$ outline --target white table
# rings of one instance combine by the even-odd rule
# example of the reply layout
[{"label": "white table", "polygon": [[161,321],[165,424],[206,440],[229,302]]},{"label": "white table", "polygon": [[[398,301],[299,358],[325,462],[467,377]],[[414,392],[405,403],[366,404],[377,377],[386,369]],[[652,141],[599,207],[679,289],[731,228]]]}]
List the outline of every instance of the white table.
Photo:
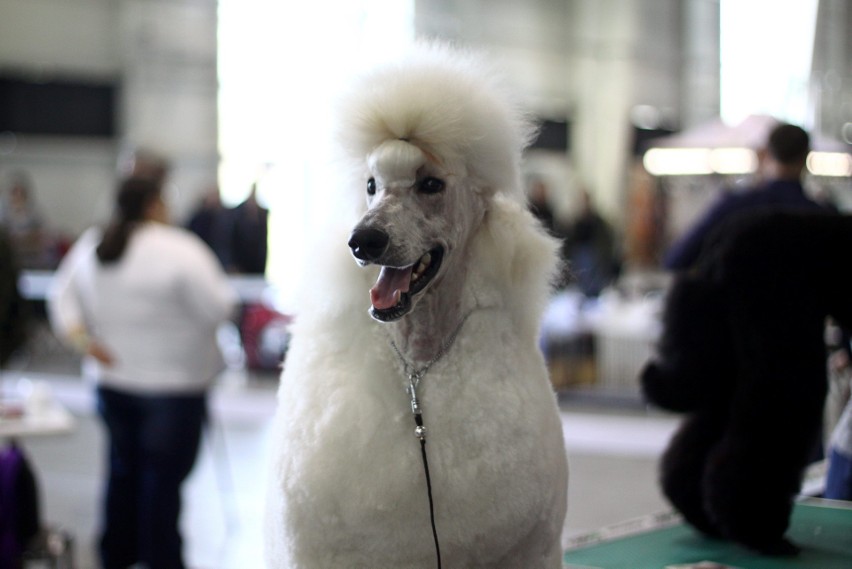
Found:
[{"label": "white table", "polygon": [[[21,294],[25,299],[33,301],[44,301],[54,275],[53,271],[35,270],[23,270],[19,277],[19,289]],[[270,285],[263,276],[253,275],[228,275],[228,279],[243,303],[252,303],[261,301],[270,289]]]},{"label": "white table", "polygon": [[48,406],[37,411],[29,411],[25,409],[22,415],[13,417],[0,416],[0,438],[17,439],[38,436],[45,436],[63,434],[71,432],[75,424],[73,416],[63,407],[57,403],[53,402]]}]

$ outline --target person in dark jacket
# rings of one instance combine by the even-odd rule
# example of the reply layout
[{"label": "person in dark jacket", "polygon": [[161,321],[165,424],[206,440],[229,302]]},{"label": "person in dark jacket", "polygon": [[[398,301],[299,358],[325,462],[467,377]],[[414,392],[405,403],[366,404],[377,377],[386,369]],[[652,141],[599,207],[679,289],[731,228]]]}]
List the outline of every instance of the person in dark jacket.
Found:
[{"label": "person in dark jacket", "polygon": [[620,273],[621,263],[616,241],[616,235],[609,224],[593,205],[592,198],[586,191],[581,196],[581,210],[564,232],[563,257],[567,260],[569,269],[578,287],[585,296],[591,298],[599,296],[602,291],[616,280]]},{"label": "person in dark jacket", "polygon": [[263,275],[266,269],[267,257],[268,211],[258,203],[254,185],[247,199],[230,211],[230,242],[226,266],[230,272]]},{"label": "person in dark jacket", "polygon": [[15,351],[25,343],[27,328],[27,311],[25,301],[21,296],[18,287],[19,272],[17,262],[10,239],[4,230],[0,226],[0,369],[5,364]]},{"label": "person in dark jacket", "polygon": [[774,208],[797,209],[818,211],[829,210],[806,195],[801,181],[810,147],[810,138],[807,132],[795,125],[780,124],[771,131],[761,161],[762,182],[750,190],[739,192],[728,192],[712,205],[707,211],[668,251],[663,262],[664,267],[671,270],[687,270],[695,264],[707,240],[708,235],[727,218],[736,213]]}]

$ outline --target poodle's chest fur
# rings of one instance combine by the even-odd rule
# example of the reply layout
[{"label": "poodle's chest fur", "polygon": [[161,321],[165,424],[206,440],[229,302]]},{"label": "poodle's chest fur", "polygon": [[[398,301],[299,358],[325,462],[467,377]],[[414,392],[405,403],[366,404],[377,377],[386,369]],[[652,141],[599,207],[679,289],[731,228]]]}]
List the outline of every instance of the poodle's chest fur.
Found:
[{"label": "poodle's chest fur", "polygon": [[[407,381],[385,334],[375,330],[356,339],[348,338],[345,350],[328,353],[294,342],[282,383],[275,435],[274,491],[283,498],[270,521],[288,542],[289,567],[434,567],[434,556],[424,470],[406,388]],[[449,566],[486,567],[504,557],[518,538],[545,525],[561,525],[560,510],[564,514],[565,459],[560,420],[541,357],[533,346],[521,347],[500,315],[482,314],[472,317],[450,351],[425,376],[418,391],[427,428],[427,450],[435,502],[435,512],[444,560],[456,559]]]}]

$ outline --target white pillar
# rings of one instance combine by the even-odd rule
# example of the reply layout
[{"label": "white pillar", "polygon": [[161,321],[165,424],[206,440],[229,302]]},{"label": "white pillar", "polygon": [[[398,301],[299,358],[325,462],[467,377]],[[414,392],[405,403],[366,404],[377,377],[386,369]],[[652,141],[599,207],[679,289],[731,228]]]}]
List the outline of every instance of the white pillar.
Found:
[{"label": "white pillar", "polygon": [[122,60],[122,108],[121,117],[122,145],[127,149],[143,145],[164,154],[172,161],[172,170],[168,187],[170,204],[176,221],[181,221],[206,187],[216,181],[218,163],[217,118],[217,2],[213,0],[174,0],[166,3],[147,0],[123,0],[118,25]]}]

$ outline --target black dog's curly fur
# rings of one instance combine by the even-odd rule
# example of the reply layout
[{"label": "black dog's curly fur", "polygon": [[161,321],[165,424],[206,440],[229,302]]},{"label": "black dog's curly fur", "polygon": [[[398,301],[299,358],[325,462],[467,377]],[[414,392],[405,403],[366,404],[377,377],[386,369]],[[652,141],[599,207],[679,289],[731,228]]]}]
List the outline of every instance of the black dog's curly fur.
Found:
[{"label": "black dog's curly fur", "polygon": [[664,408],[688,414],[661,460],[661,485],[666,496],[692,526],[710,536],[733,540],[766,554],[795,554],[799,549],[784,537],[803,473],[818,440],[827,385],[823,333],[826,316],[831,316],[846,328],[852,326],[852,299],[845,261],[852,248],[852,217],[817,213],[775,212],[734,217],[719,230],[694,271],[677,276],[667,296],[658,355],[641,373],[642,390],[649,401]]}]

